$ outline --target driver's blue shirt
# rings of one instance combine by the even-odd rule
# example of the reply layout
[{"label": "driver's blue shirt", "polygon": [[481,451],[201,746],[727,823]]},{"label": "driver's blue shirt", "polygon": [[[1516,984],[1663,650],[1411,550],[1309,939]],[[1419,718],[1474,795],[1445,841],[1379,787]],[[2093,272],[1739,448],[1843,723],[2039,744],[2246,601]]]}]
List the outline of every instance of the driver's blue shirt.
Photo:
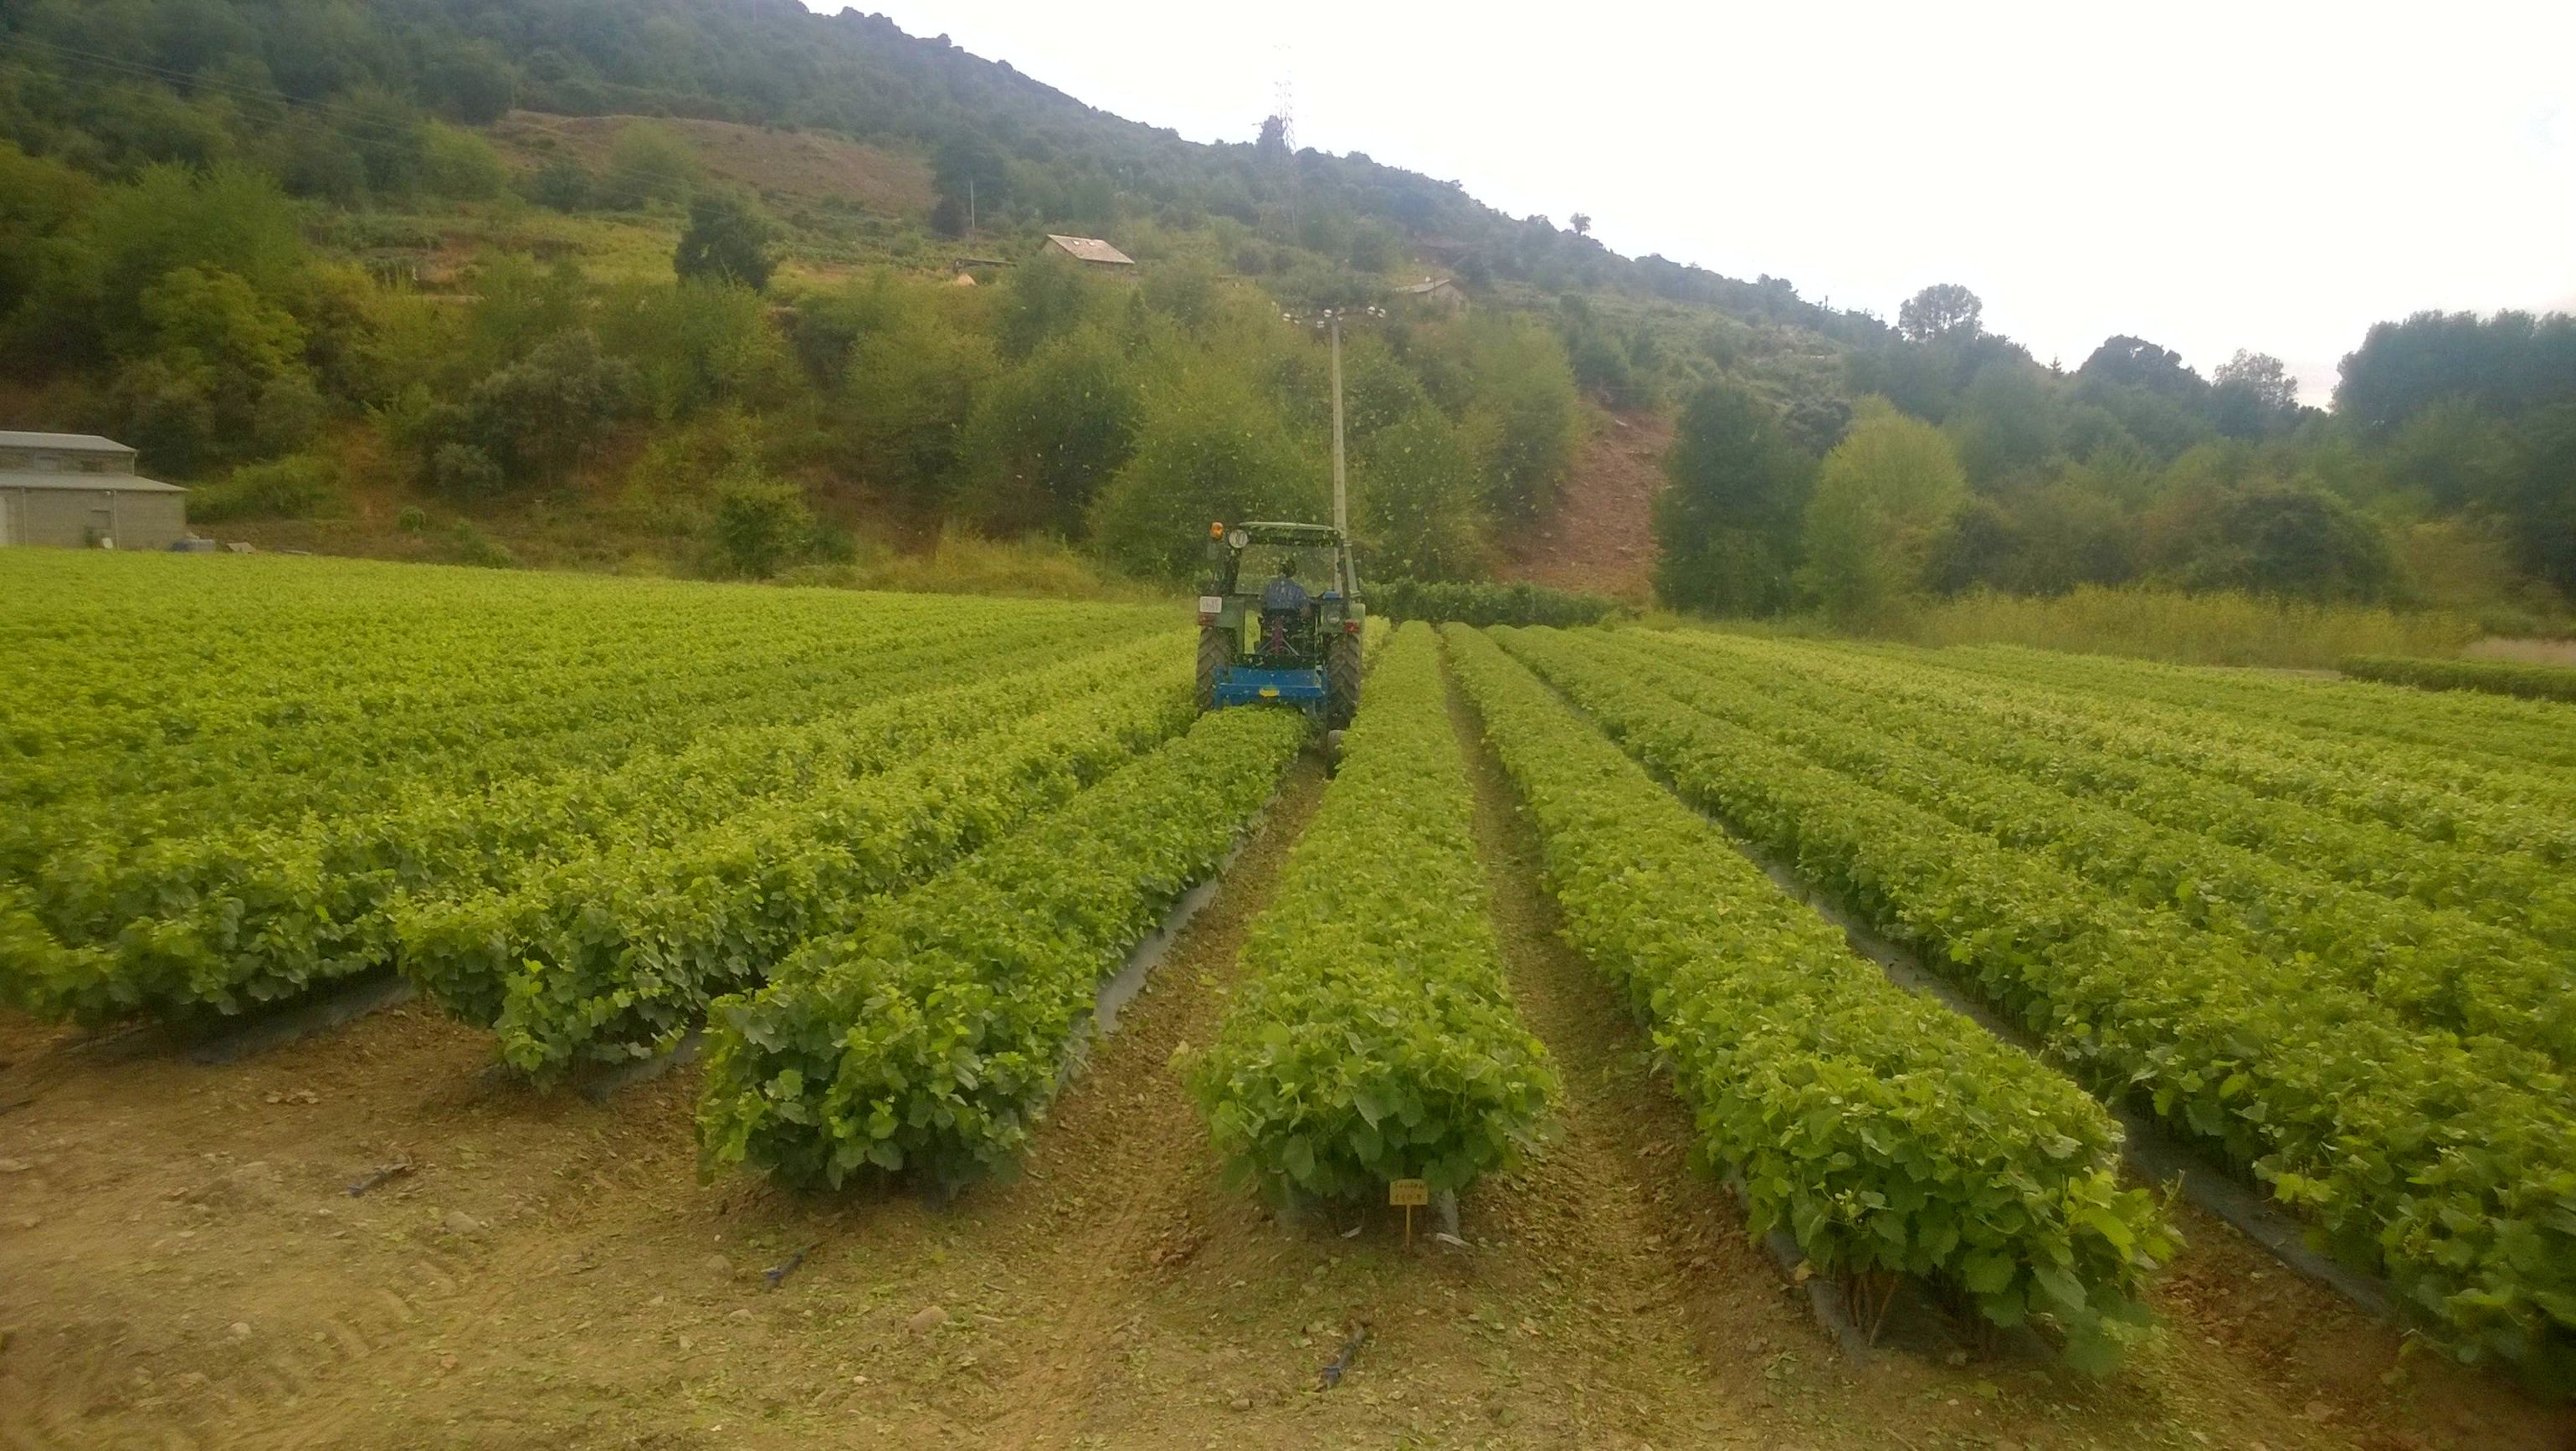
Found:
[{"label": "driver's blue shirt", "polygon": [[1303,586],[1293,578],[1281,577],[1271,581],[1265,588],[1262,599],[1262,608],[1265,613],[1286,612],[1302,614],[1309,604],[1309,595]]}]

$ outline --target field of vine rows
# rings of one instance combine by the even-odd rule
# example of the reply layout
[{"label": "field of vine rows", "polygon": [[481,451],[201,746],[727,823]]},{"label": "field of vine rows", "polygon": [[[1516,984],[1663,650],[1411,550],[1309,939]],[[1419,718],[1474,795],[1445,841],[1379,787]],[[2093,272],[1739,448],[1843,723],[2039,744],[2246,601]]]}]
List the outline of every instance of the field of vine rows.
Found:
[{"label": "field of vine rows", "polygon": [[1944,650],[1621,626],[1370,623],[1363,709],[1333,753],[1290,711],[1194,712],[1186,608],[711,585],[314,560],[0,552],[0,1322],[0,1446],[1185,1445],[2547,1448],[2576,1442],[2576,708],[2550,699],[1984,648]]}]

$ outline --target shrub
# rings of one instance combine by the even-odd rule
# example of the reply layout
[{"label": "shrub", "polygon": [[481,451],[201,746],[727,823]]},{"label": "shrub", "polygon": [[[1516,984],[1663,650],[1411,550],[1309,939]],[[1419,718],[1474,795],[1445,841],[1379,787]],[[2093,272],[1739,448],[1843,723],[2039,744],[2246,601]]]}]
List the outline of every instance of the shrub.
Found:
[{"label": "shrub", "polygon": [[746,471],[720,483],[714,521],[716,544],[727,570],[751,578],[767,578],[811,537],[815,522],[795,485]]},{"label": "shrub", "polygon": [[513,568],[518,563],[514,552],[486,535],[471,522],[460,520],[448,534],[449,556],[456,563],[483,568]]},{"label": "shrub", "polygon": [[434,122],[424,131],[421,176],[423,188],[435,196],[458,200],[486,200],[501,194],[508,184],[509,173],[496,150],[478,134]]},{"label": "shrub", "polygon": [[327,461],[300,455],[267,463],[241,466],[218,483],[193,490],[187,501],[187,514],[193,524],[245,518],[309,519],[332,511],[345,500],[337,470]]},{"label": "shrub", "polygon": [[1163,394],[1140,436],[1135,456],[1102,492],[1089,513],[1093,540],[1110,560],[1137,573],[1174,578],[1185,576],[1200,559],[1209,521],[1313,518],[1324,509],[1323,469],[1289,436],[1275,409],[1235,378],[1210,369],[1189,373]]},{"label": "shrub", "polygon": [[684,139],[659,125],[639,122],[626,125],[614,141],[607,169],[598,186],[599,198],[606,206],[621,210],[637,210],[655,201],[678,205],[686,202],[700,182],[700,167],[694,151]]},{"label": "shrub", "polygon": [[2464,690],[2540,700],[2576,702],[2576,668],[2489,660],[2454,660],[2367,656],[2345,659],[2338,668],[2345,676],[2430,690]]},{"label": "shrub", "polygon": [[1558,590],[1526,583],[1374,581],[1363,578],[1363,596],[1370,613],[1390,619],[1474,625],[1541,625],[1568,627],[1596,624],[1618,615],[1624,607],[1615,599],[1597,594]]}]

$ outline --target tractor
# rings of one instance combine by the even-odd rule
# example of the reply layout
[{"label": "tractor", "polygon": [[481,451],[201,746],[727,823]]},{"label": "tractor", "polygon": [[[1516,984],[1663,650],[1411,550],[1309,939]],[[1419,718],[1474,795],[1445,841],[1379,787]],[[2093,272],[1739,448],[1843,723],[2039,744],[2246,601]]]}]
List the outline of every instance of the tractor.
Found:
[{"label": "tractor", "polygon": [[1197,665],[1197,703],[1202,712],[1243,705],[1274,704],[1299,708],[1322,727],[1328,752],[1357,711],[1362,671],[1363,611],[1355,565],[1344,531],[1328,525],[1272,522],[1211,525],[1199,605],[1200,638]]}]

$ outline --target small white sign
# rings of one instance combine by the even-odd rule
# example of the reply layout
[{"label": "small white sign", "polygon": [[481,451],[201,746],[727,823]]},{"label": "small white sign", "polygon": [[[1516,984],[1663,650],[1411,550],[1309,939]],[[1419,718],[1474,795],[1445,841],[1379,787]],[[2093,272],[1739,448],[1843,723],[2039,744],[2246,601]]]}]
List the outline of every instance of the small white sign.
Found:
[{"label": "small white sign", "polygon": [[1223,599],[1219,596],[1200,596],[1198,606],[1199,612],[1203,614],[1213,614],[1221,612],[1223,607]]}]

